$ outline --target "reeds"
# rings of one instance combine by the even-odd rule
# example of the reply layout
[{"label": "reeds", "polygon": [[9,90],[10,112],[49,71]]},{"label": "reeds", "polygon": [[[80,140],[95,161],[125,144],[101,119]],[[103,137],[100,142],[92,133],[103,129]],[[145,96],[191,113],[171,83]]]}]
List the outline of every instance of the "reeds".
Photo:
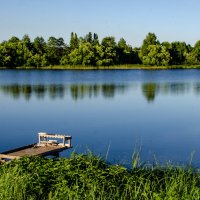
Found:
[{"label": "reeds", "polygon": [[163,166],[149,166],[139,163],[139,154],[135,153],[133,156],[133,165],[131,169],[118,165],[112,165],[107,163],[101,158],[90,153],[87,155],[73,153],[69,159],[65,158],[61,158],[57,160],[40,158],[41,157],[26,157],[0,166],[0,199],[26,200],[30,199],[35,200],[50,200],[81,199],[94,200],[98,199],[123,200],[131,199],[146,200],[153,199],[160,200],[164,199],[179,200],[184,199],[193,200],[200,199],[200,171],[189,166],[182,167],[180,166],[174,166],[167,164]]},{"label": "reeds", "polygon": [[[41,67],[36,68],[34,67],[28,66],[16,67],[16,69],[37,69],[46,70],[44,69],[50,70],[48,69],[57,70],[122,70],[133,69],[140,70],[138,69],[147,70],[158,70],[177,69],[200,69],[200,65],[178,65],[160,66],[154,66],[139,64],[123,64],[121,65],[102,66],[78,65],[60,65]],[[6,68],[1,68],[4,69]]]}]

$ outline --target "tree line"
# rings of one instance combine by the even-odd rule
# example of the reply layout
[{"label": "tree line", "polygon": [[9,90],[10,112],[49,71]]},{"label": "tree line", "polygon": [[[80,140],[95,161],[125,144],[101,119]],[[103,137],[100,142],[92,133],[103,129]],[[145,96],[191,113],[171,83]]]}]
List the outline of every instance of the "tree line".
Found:
[{"label": "tree line", "polygon": [[146,37],[143,41],[142,46],[138,48],[134,48],[126,42],[125,38],[121,38],[117,43],[113,36],[105,37],[100,41],[96,33],[93,34],[90,32],[83,37],[78,37],[78,34],[72,32],[70,39],[69,44],[65,43],[63,38],[50,37],[47,41],[42,37],[36,37],[32,42],[28,35],[24,35],[22,39],[13,36],[7,41],[0,42],[0,67],[9,67],[14,68],[20,66],[30,66],[38,68],[47,66],[62,65],[105,66],[129,64],[139,64],[157,66],[184,65],[200,65],[200,40],[193,46],[184,42],[177,41],[172,43],[168,42],[160,42],[154,33],[148,33]]}]

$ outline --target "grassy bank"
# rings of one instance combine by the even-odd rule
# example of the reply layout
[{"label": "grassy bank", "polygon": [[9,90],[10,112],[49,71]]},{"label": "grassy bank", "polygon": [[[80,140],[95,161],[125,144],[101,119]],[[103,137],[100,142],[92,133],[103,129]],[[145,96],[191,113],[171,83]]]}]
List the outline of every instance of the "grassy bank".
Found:
[{"label": "grassy bank", "polygon": [[170,199],[176,200],[185,199],[200,199],[200,172],[190,167],[176,167],[168,165],[164,167],[160,166],[151,167],[143,166],[138,166],[138,156],[134,156],[132,169],[129,170],[122,166],[116,165],[109,165],[100,158],[92,155],[77,155],[73,154],[70,159],[62,158],[58,160],[54,161],[52,159],[34,158],[24,158],[17,161],[13,161],[8,164],[4,164],[0,166],[0,199],[14,199],[18,200],[30,199],[34,200],[35,199],[41,200],[46,199],[52,200],[77,199],[118,199],[139,199],[157,199],[155,200]]},{"label": "grassy bank", "polygon": [[[76,66],[68,65],[64,66],[60,65],[56,66],[52,66],[42,67],[37,67],[39,68],[28,66],[16,67],[16,69],[53,69],[71,70],[106,70],[111,69],[115,70],[120,69],[120,70],[125,69],[135,69],[152,70],[159,70],[176,69],[200,69],[200,65],[180,65],[162,66],[156,66],[138,65],[122,65],[104,66],[92,66],[74,65]],[[1,69],[10,69],[8,68],[0,68]]]}]

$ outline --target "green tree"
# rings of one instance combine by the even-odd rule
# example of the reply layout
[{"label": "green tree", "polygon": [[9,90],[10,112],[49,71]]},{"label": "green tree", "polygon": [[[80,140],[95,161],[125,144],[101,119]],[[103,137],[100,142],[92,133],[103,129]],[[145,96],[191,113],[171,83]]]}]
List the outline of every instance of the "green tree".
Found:
[{"label": "green tree", "polygon": [[94,33],[93,36],[93,45],[95,45],[99,44],[98,34],[96,33]]},{"label": "green tree", "polygon": [[148,48],[148,54],[145,56],[143,56],[143,63],[148,65],[167,66],[169,64],[170,60],[171,59],[170,54],[166,49],[166,47],[158,44],[156,45],[149,45]]},{"label": "green tree", "polygon": [[34,53],[41,54],[47,53],[46,52],[46,43],[43,37],[36,37],[33,42],[33,49]]},{"label": "green tree", "polygon": [[54,37],[50,37],[48,40],[47,45],[47,50],[48,62],[52,65],[57,65],[61,62],[60,61],[64,54],[65,50],[65,46],[64,39],[62,38],[58,38],[58,39]]},{"label": "green tree", "polygon": [[72,51],[77,48],[79,47],[79,40],[77,34],[72,32],[71,34],[70,43],[70,50]]},{"label": "green tree", "polygon": [[103,65],[107,66],[112,65],[116,63],[116,45],[115,38],[113,37],[106,37],[104,38],[103,38],[102,42],[102,46],[104,54],[103,57],[102,61],[102,65]]},{"label": "green tree", "polygon": [[24,35],[21,41],[26,48],[30,51],[32,50],[32,43],[29,36],[27,35],[28,34]]},{"label": "green tree", "polygon": [[117,57],[118,61],[116,61],[120,64],[126,64],[137,63],[136,57],[136,53],[138,52],[133,51],[131,46],[127,44],[124,38],[121,38],[118,43],[117,48]]},{"label": "green tree", "polygon": [[17,66],[20,66],[23,62],[23,58],[18,56],[20,55],[17,52],[18,46],[19,48],[20,40],[18,38],[14,37],[11,38],[11,39],[6,42],[6,41],[1,44],[0,49],[1,65],[5,67],[9,67],[13,68]]},{"label": "green tree", "polygon": [[48,62],[47,56],[46,54],[40,55],[42,54],[35,54],[31,56],[27,61],[27,66],[38,67],[36,68],[42,67],[44,67],[50,64]]},{"label": "green tree", "polygon": [[196,59],[195,61],[197,62],[193,64],[200,64],[200,40],[196,42],[195,44],[192,52],[194,56]]},{"label": "green tree", "polygon": [[96,66],[102,66],[103,64],[104,51],[102,45],[98,44],[97,44],[93,46],[94,58],[93,65]]},{"label": "green tree", "polygon": [[10,43],[16,43],[20,42],[20,39],[18,37],[14,36],[13,36],[7,41]]},{"label": "green tree", "polygon": [[85,41],[92,44],[93,41],[92,34],[90,31],[85,37]]},{"label": "green tree", "polygon": [[188,52],[189,54],[189,49],[187,48],[189,48],[186,44],[185,42],[174,42],[170,45],[172,45],[170,54],[171,54],[172,59],[170,64],[181,65],[179,64],[184,64],[186,61],[186,56]]},{"label": "green tree", "polygon": [[92,45],[88,42],[84,43],[81,43],[79,47],[79,48],[74,49],[69,55],[69,63],[73,65],[91,65],[94,59],[94,54],[92,49]]},{"label": "green tree", "polygon": [[24,35],[21,41],[18,46],[17,55],[18,53],[18,58],[22,58],[22,62],[21,65],[28,65],[27,61],[33,54],[33,45],[28,35]]},{"label": "green tree", "polygon": [[139,56],[141,60],[143,63],[143,64],[147,63],[145,62],[147,55],[148,57],[149,51],[149,46],[151,45],[155,45],[159,44],[159,40],[158,42],[156,35],[153,33],[148,33],[148,34],[144,40],[143,39],[143,43],[139,53]]}]

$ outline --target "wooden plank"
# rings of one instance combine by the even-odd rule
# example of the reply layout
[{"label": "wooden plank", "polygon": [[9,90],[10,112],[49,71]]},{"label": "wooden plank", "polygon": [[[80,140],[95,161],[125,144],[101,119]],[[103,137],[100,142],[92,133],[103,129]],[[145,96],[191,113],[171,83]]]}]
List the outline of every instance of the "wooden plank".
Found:
[{"label": "wooden plank", "polygon": [[51,150],[49,151],[44,152],[37,154],[40,156],[45,156],[52,155],[52,154],[61,152],[69,148],[69,147],[66,146],[61,148]]},{"label": "wooden plank", "polygon": [[21,157],[19,156],[13,156],[4,154],[0,154],[0,158],[9,159],[19,159]]},{"label": "wooden plank", "polygon": [[40,137],[47,138],[54,138],[63,139],[64,138],[69,139],[73,138],[70,136],[56,135],[51,135],[48,134],[44,135],[40,135]]},{"label": "wooden plank", "polygon": [[1,153],[2,154],[7,154],[11,153],[25,149],[30,148],[36,145],[36,143],[27,145],[17,148],[6,151]]},{"label": "wooden plank", "polygon": [[56,152],[60,152],[66,149],[72,148],[73,147],[68,145],[70,144],[66,144],[66,146],[54,146],[50,145],[42,147],[43,146],[36,147],[32,146],[28,148],[23,148],[23,149],[5,154],[2,153],[2,154],[8,156],[6,157],[11,156],[16,156],[20,157],[27,156],[40,156],[40,155],[42,156],[51,155],[51,154]]}]

